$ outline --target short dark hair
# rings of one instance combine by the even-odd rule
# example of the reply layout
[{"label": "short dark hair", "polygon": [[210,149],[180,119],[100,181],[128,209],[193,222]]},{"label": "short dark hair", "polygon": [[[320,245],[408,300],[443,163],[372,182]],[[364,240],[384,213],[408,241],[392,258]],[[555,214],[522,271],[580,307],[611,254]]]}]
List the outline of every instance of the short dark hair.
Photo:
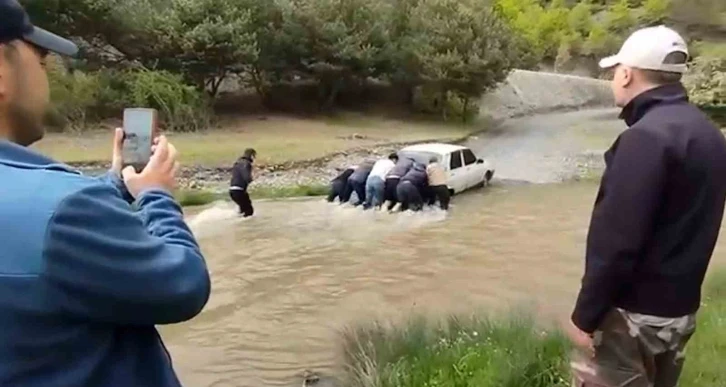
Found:
[{"label": "short dark hair", "polygon": [[[640,70],[643,76],[646,81],[655,85],[664,85],[678,83],[682,81],[683,75],[682,73],[652,70]],[[672,52],[665,57],[663,64],[686,64],[689,56],[683,52],[677,51],[676,52]]]},{"label": "short dark hair", "polygon": [[247,148],[243,153],[243,157],[256,157],[257,153],[255,149],[251,148]]},{"label": "short dark hair", "polygon": [[388,158],[391,160],[398,160],[399,158],[397,154],[396,153],[393,153],[389,154]]}]

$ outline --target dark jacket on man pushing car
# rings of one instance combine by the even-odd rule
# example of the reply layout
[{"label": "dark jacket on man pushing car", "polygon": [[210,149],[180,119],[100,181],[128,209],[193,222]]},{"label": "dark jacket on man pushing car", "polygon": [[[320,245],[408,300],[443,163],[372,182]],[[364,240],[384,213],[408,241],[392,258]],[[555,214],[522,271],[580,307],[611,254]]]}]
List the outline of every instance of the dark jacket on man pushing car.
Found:
[{"label": "dark jacket on man pushing car", "polygon": [[360,164],[350,176],[349,179],[351,181],[365,183],[369,175],[373,168],[374,162],[369,160],[366,160]]},{"label": "dark jacket on man pushing car", "polygon": [[355,165],[347,168],[334,178],[331,181],[331,185],[329,194],[327,198],[327,202],[332,202],[338,197],[341,203],[348,201],[352,191],[348,189],[348,180],[353,173],[356,169]]},{"label": "dark jacket on man pushing car", "polygon": [[388,174],[387,178],[401,178],[408,173],[413,166],[414,162],[411,158],[401,158],[396,164],[392,170]]},{"label": "dark jacket on man pushing car", "polygon": [[423,195],[427,187],[427,179],[426,166],[419,163],[414,163],[413,167],[402,177],[396,189],[398,200],[401,204],[401,210],[404,211],[411,209],[415,211],[418,211],[422,209],[424,204]]},{"label": "dark jacket on man pushing car", "polygon": [[427,184],[428,178],[425,165],[420,163],[414,163],[412,168],[401,178],[401,182],[409,181],[420,190],[424,188]]}]

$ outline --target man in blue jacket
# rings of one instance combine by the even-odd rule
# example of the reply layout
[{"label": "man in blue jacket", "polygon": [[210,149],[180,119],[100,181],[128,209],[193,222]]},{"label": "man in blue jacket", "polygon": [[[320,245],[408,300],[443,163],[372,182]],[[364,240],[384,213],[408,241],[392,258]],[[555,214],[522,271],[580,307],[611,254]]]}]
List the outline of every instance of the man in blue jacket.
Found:
[{"label": "man in blue jacket", "polygon": [[[113,150],[112,171],[100,178],[86,177],[67,166],[37,153],[26,147],[43,137],[43,116],[49,101],[49,87],[44,64],[49,51],[72,56],[78,50],[73,43],[33,26],[16,0],[0,0],[0,182],[0,321],[0,386],[106,387],[179,386],[170,358],[154,326],[189,320],[202,310],[210,295],[210,279],[200,248],[184,221],[181,209],[169,192],[175,186],[176,149],[161,136],[147,166],[139,174],[131,167],[122,170],[121,147],[124,132],[117,130]],[[131,208],[132,200],[137,204],[138,212]]]}]

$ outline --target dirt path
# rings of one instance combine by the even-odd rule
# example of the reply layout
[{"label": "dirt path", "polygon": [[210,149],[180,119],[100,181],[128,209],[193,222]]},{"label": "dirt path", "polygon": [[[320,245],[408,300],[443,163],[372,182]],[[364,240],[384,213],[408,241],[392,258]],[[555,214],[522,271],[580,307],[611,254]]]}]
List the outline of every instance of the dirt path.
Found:
[{"label": "dirt path", "polygon": [[[571,112],[546,114],[507,120],[499,126],[469,139],[465,144],[473,149],[476,154],[493,162],[496,169],[495,180],[512,180],[536,183],[556,182],[598,173],[602,166],[602,154],[625,127],[621,120],[617,120],[618,109],[590,109]],[[271,185],[325,183],[336,174],[335,168],[360,163],[366,156],[382,157],[398,148],[385,146],[371,148],[366,151],[337,156],[313,166],[263,174],[254,184]],[[221,182],[226,181],[226,176],[208,176],[206,180],[217,179]]]},{"label": "dirt path", "polygon": [[[584,109],[579,111],[544,114],[507,120],[498,126],[469,139],[465,144],[473,149],[476,154],[493,162],[496,169],[495,179],[539,183],[562,181],[595,173],[602,167],[602,155],[625,125],[617,119],[618,109]],[[372,145],[362,150],[345,152],[298,167],[278,170],[260,170],[254,184],[259,186],[278,187],[305,184],[325,184],[336,175],[336,168],[360,163],[365,157],[382,157],[401,148],[401,144],[393,146],[389,145]],[[187,187],[220,190],[225,190],[229,176],[225,168],[213,168],[198,166],[188,166],[182,170],[182,185]],[[97,172],[98,167],[85,169],[90,173]]]},{"label": "dirt path", "polygon": [[503,180],[513,180],[537,183],[545,183],[566,180],[589,173],[602,167],[602,154],[625,127],[621,120],[617,119],[618,109],[593,109],[571,112],[540,115],[509,120],[494,131],[469,140],[466,144],[479,155],[488,159],[494,163],[496,169],[495,178]]}]

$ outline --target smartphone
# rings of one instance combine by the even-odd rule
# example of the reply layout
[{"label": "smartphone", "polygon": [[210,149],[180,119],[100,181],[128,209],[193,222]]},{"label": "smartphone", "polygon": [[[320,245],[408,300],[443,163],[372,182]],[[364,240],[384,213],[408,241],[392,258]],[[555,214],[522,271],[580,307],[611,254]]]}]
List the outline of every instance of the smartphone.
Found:
[{"label": "smartphone", "polygon": [[124,140],[123,143],[123,154],[124,164],[133,166],[137,172],[141,171],[148,162],[151,156],[151,148],[153,144],[153,140],[157,137],[157,110],[148,108],[128,108],[124,110],[123,121]]}]

